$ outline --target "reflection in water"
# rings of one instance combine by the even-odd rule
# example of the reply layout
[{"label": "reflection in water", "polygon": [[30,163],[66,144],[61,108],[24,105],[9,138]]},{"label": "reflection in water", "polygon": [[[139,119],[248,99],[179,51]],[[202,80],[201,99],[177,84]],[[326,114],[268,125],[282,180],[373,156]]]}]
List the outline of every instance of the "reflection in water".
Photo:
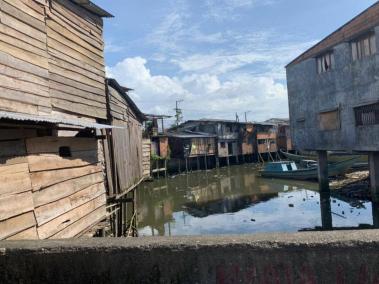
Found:
[{"label": "reflection in water", "polygon": [[220,234],[238,234],[262,232],[293,232],[301,230],[328,230],[337,228],[370,227],[379,223],[378,204],[371,206],[371,202],[349,200],[344,198],[325,195],[320,196],[317,190],[317,184],[308,182],[271,179],[264,179],[256,176],[256,170],[252,165],[211,170],[207,172],[198,172],[167,179],[160,180],[145,184],[138,194],[139,226],[139,235],[197,235]]}]

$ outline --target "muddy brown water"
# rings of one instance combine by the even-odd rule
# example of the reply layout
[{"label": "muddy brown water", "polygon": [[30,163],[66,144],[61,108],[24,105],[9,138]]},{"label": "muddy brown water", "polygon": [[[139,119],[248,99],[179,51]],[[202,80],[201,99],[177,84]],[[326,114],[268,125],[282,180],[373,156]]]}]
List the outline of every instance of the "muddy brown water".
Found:
[{"label": "muddy brown water", "polygon": [[296,232],[302,230],[373,228],[374,220],[373,215],[377,214],[377,208],[367,201],[353,200],[332,196],[321,196],[317,191],[318,186],[316,182],[310,182],[262,178],[258,176],[258,170],[253,164],[245,165],[191,173],[158,180],[144,184],[138,193],[139,235],[144,236],[214,235],[219,234],[245,234],[269,232]]}]

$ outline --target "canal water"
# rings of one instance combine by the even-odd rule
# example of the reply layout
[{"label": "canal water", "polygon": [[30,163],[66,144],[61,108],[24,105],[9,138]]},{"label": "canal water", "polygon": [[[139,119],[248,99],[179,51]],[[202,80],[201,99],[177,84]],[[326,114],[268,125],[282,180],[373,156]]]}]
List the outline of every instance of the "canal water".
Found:
[{"label": "canal water", "polygon": [[310,230],[352,228],[356,227],[367,228],[373,227],[373,211],[371,202],[355,200],[334,196],[321,196],[317,191],[318,183],[312,182],[272,179],[262,178],[257,175],[258,171],[254,165],[245,165],[191,173],[145,183],[138,193],[139,231],[139,236],[169,236],[192,235],[245,234],[269,232],[295,232],[303,230]]}]

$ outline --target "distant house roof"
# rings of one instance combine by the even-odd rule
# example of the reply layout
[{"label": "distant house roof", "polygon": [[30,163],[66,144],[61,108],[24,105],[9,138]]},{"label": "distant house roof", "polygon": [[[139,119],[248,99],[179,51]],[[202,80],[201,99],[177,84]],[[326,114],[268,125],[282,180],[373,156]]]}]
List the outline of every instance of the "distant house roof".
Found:
[{"label": "distant house roof", "polygon": [[197,132],[186,130],[182,130],[184,131],[174,132],[168,132],[167,135],[168,137],[183,138],[214,138],[218,136],[212,134],[201,132]]},{"label": "distant house roof", "polygon": [[79,5],[90,12],[100,17],[113,17],[113,15],[106,11],[89,0],[70,0],[73,2],[78,5]]},{"label": "distant house roof", "polygon": [[379,0],[377,2],[361,13],[355,17],[347,23],[315,45],[306,51],[289,63],[286,67],[297,64],[307,59],[317,56],[322,53],[327,51],[336,45],[342,42],[352,40],[356,36],[363,32],[367,31],[373,28],[379,24]]},{"label": "distant house roof", "polygon": [[289,119],[285,118],[272,118],[267,120],[263,123],[281,124],[289,124]]},{"label": "distant house roof", "polygon": [[127,88],[122,87],[116,80],[111,78],[107,78],[106,81],[107,84],[115,89],[123,96],[130,107],[136,115],[137,117],[141,122],[146,120],[146,118],[144,114],[137,106],[134,102],[129,96],[125,90]]},{"label": "distant house roof", "polygon": [[165,115],[151,114],[145,114],[147,113],[144,114],[147,119],[162,119],[167,118],[171,118],[173,117],[169,115]]}]

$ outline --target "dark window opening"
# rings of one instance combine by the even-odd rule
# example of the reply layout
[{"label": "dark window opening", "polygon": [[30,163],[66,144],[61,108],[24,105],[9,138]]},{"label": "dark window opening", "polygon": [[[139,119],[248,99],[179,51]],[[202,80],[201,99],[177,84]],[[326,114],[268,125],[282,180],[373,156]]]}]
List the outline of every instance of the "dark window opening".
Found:
[{"label": "dark window opening", "polygon": [[70,147],[64,146],[63,146],[59,148],[59,156],[64,158],[67,157],[72,157],[72,155]]},{"label": "dark window opening", "polygon": [[332,52],[329,52],[317,58],[317,68],[318,74],[324,73],[330,70],[334,67],[334,56]]},{"label": "dark window opening", "polygon": [[356,125],[357,126],[370,125],[374,125],[379,124],[379,103],[374,103],[376,104],[372,104],[354,108],[355,113]]},{"label": "dark window opening", "polygon": [[231,154],[233,153],[233,143],[228,143],[228,153]]},{"label": "dark window opening", "polygon": [[221,142],[220,144],[221,148],[225,148],[226,147],[226,143],[225,142]]}]

